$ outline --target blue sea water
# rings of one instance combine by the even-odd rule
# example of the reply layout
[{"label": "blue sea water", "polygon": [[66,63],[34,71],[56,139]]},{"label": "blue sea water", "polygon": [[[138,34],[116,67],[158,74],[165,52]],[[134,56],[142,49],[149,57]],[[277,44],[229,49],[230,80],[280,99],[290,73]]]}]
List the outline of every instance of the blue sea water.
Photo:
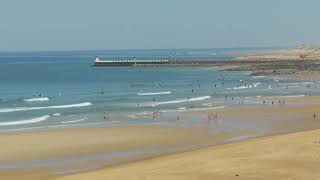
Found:
[{"label": "blue sea water", "polygon": [[[242,53],[253,49],[213,49],[195,50],[191,49],[177,50],[137,50],[103,51],[42,52],[0,53],[0,131],[29,129],[53,127],[64,127],[81,125],[85,126],[102,124],[119,125],[152,123],[152,112],[162,112],[162,117],[158,122],[168,124],[174,119],[174,113],[196,109],[236,107],[245,99],[248,104],[258,105],[262,104],[256,97],[265,96],[293,96],[317,92],[307,92],[305,85],[311,83],[317,87],[318,82],[307,82],[279,77],[251,77],[249,72],[226,71],[224,67],[210,67],[206,66],[182,67],[92,67],[95,54],[105,59],[109,59],[129,57],[146,58],[164,58],[171,54],[177,59],[189,59],[204,60],[217,59],[221,60],[239,57]],[[231,98],[235,101],[225,101]]]}]

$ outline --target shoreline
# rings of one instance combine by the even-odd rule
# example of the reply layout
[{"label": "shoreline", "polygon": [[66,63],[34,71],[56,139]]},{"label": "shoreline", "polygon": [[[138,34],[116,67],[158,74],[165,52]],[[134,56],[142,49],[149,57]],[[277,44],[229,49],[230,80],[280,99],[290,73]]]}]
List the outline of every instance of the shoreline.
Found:
[{"label": "shoreline", "polygon": [[[286,151],[294,157],[295,153],[290,151],[311,146],[304,142],[288,148],[297,139],[290,140],[294,137],[302,139],[307,136],[312,139],[314,134],[320,134],[320,115],[318,111],[320,103],[320,96],[308,96],[298,95],[298,97],[288,96],[270,96],[250,97],[248,101],[243,97],[217,102],[230,107],[220,109],[215,107],[202,109],[174,110],[172,114],[165,116],[167,124],[156,124],[162,121],[151,121],[143,125],[125,125],[109,122],[95,123],[86,128],[87,124],[61,125],[50,127],[37,127],[11,132],[4,132],[0,130],[0,143],[5,145],[0,150],[0,177],[11,180],[19,179],[24,175],[26,180],[41,179],[69,180],[78,179],[169,179],[234,179],[266,179],[291,177],[283,167],[278,167],[284,171],[285,176],[272,167],[283,163],[289,166],[295,161],[291,156],[284,160]],[[269,60],[258,61],[249,59],[245,61],[240,59],[231,63],[227,62],[214,62],[216,66],[209,67],[225,67],[226,71],[250,72],[251,76],[265,76],[274,75],[293,78],[320,79],[320,73],[317,73],[317,67],[320,67],[320,60],[281,60],[277,61]],[[209,120],[210,113],[217,113],[220,118]],[[267,157],[273,159],[265,165],[261,158]],[[266,169],[271,172],[275,172],[276,176],[259,170]],[[237,106],[238,100],[244,102],[244,105]],[[262,174],[253,174],[252,169],[260,172]],[[309,160],[300,164],[307,164],[313,161]],[[291,167],[295,170],[300,168],[296,166]],[[218,105],[213,101],[211,106]],[[279,152],[282,148],[287,150]],[[239,168],[240,172],[234,172]],[[304,174],[306,170],[299,174]]]},{"label": "shoreline", "polygon": [[[207,112],[218,112],[222,120],[234,124],[240,124],[244,127],[251,126],[255,127],[259,130],[256,132],[243,129],[236,129],[229,131],[220,131],[217,125],[213,124],[211,131],[209,126],[189,127],[182,124],[175,127],[173,126],[150,125],[142,126],[97,127],[77,128],[53,129],[43,131],[21,132],[8,133],[0,134],[0,143],[7,144],[0,151],[0,174],[8,174],[9,179],[15,179],[14,175],[22,175],[26,171],[32,171],[33,179],[40,174],[45,174],[49,177],[39,179],[60,178],[61,167],[66,174],[61,177],[69,177],[68,173],[82,174],[100,171],[102,169],[109,169],[115,167],[120,167],[127,164],[152,161],[155,158],[164,158],[167,156],[175,155],[223,146],[227,146],[231,144],[245,142],[249,139],[271,138],[275,136],[282,136],[303,131],[313,131],[320,128],[320,118],[312,118],[312,112],[317,111],[320,101],[320,97],[299,97],[297,98],[289,98],[288,102],[301,103],[302,101],[302,106],[272,107],[246,107],[230,109],[220,109],[203,111],[185,112],[186,115],[190,115],[196,117]],[[267,134],[264,133],[253,136],[257,132],[264,132],[263,127],[267,127]],[[268,130],[268,123],[277,125]],[[308,105],[304,104],[309,102],[316,103]],[[264,116],[272,113],[274,116]],[[281,123],[278,122],[278,118],[281,118]],[[114,157],[121,158],[115,161]],[[14,173],[7,173],[12,170]]]}]

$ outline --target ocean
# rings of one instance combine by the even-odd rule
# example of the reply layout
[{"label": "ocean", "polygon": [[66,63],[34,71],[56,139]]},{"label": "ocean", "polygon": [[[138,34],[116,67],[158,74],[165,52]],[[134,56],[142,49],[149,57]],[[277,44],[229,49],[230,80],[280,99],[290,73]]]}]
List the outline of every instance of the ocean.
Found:
[{"label": "ocean", "polygon": [[[196,50],[192,49],[174,50],[126,50],[92,51],[44,52],[16,52],[0,53],[0,132],[40,129],[71,127],[81,127],[107,125],[111,126],[149,124],[156,123],[170,125],[174,125],[177,116],[182,112],[205,109],[231,108],[243,105],[243,101],[248,105],[261,106],[262,102],[259,98],[265,96],[302,96],[306,93],[315,95],[318,93],[306,88],[306,85],[319,86],[319,82],[298,80],[287,77],[267,76],[250,76],[250,72],[229,71],[224,67],[197,66],[189,67],[93,67],[94,56],[98,55],[105,59],[120,59],[126,57],[148,59],[164,58],[171,55],[177,59],[204,60],[217,59],[221,60],[233,58],[255,49],[241,48],[232,48],[228,49],[204,49]],[[196,124],[193,116],[184,118],[191,125]],[[161,115],[154,120],[155,112]]]}]

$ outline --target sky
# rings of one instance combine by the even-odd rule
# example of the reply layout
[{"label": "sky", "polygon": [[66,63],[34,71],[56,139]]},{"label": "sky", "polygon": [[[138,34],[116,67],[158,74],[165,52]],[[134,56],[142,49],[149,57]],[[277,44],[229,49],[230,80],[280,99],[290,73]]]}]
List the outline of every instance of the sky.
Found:
[{"label": "sky", "polygon": [[320,0],[24,0],[0,0],[0,51],[31,51],[64,50],[137,49],[164,49],[197,48],[244,47],[292,46],[304,43],[320,44],[320,9]]}]

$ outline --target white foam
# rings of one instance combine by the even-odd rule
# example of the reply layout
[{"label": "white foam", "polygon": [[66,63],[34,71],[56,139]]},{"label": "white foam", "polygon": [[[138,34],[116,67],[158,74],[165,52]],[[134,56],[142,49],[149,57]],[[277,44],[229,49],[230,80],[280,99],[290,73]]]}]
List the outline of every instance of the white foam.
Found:
[{"label": "white foam", "polygon": [[51,100],[47,97],[43,97],[41,98],[36,98],[24,99],[24,101],[29,102],[36,102],[47,101]]},{"label": "white foam", "polygon": [[165,91],[167,92],[157,92],[143,93],[137,93],[138,95],[143,96],[159,95],[171,94],[171,92],[169,91]]},{"label": "white foam", "polygon": [[176,110],[164,110],[159,112],[161,112],[165,113],[170,112],[186,112],[199,111],[214,110],[220,109],[224,109],[226,107],[224,106],[215,106],[217,107],[213,107],[197,108],[190,108],[180,109],[180,108]]},{"label": "white foam", "polygon": [[226,107],[224,106],[215,106],[217,107],[213,107],[199,108],[194,108],[181,110],[177,110],[180,112],[191,111],[199,111],[210,110],[223,109]]},{"label": "white foam", "polygon": [[66,121],[60,122],[63,124],[73,123],[77,122],[81,122],[87,120],[87,118],[83,118],[83,119],[74,120],[70,121]]},{"label": "white foam", "polygon": [[[250,87],[248,86],[240,86],[238,87],[234,87],[231,89],[235,90],[246,89]],[[229,89],[230,89],[230,88],[229,87]]]},{"label": "white foam", "polygon": [[245,86],[241,86],[230,88],[225,88],[228,90],[232,90],[230,89],[236,90],[247,89],[254,88],[258,87],[261,83],[260,82],[250,85]]},{"label": "white foam", "polygon": [[152,103],[147,103],[143,105],[146,106],[152,106],[152,107],[160,105],[170,104],[174,104],[188,102],[200,101],[204,100],[209,99],[212,97],[210,96],[203,96],[199,97],[186,99],[183,99],[171,101],[160,102]]},{"label": "white foam", "polygon": [[258,87],[258,85],[262,84],[259,82],[254,84],[253,83],[252,87]]},{"label": "white foam", "polygon": [[135,113],[135,114],[128,115],[128,117],[135,119],[139,118],[143,119],[144,118],[149,118],[147,117],[153,113],[153,112],[144,111],[144,112]]},{"label": "white foam", "polygon": [[266,76],[254,76],[253,78],[255,79],[260,78],[264,78]]},{"label": "white foam", "polygon": [[182,108],[167,110],[163,110],[159,112],[163,113],[179,112],[186,112],[199,111],[214,110],[220,109],[224,109],[226,107],[224,106],[214,106],[216,107],[211,107],[195,108]]},{"label": "white foam", "polygon": [[60,116],[62,114],[58,113],[55,113],[51,115],[55,116]]},{"label": "white foam", "polygon": [[4,122],[0,122],[0,126],[18,125],[27,124],[36,123],[41,122],[46,120],[50,117],[49,115],[45,115],[45,116],[40,117],[27,120],[13,121]]},{"label": "white foam", "polygon": [[89,106],[93,105],[92,104],[91,102],[87,102],[83,103],[76,104],[62,105],[51,106],[37,107],[24,107],[8,108],[4,108],[0,109],[0,113],[14,112],[21,111],[39,110],[48,109],[58,109],[73,108]]}]

